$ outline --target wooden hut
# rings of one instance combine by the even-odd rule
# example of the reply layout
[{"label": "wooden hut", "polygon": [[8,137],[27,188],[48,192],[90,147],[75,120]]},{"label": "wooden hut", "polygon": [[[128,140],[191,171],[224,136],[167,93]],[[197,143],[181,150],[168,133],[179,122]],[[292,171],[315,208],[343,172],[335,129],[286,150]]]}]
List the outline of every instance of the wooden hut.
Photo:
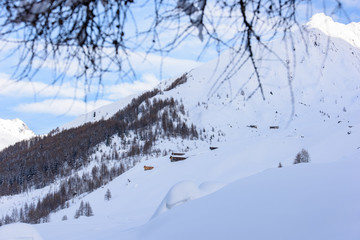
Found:
[{"label": "wooden hut", "polygon": [[185,153],[175,153],[173,152],[170,157],[171,162],[180,161],[187,159],[187,156],[186,158]]},{"label": "wooden hut", "polygon": [[182,156],[186,154],[184,153],[178,153],[174,152],[170,155],[175,156]]},{"label": "wooden hut", "polygon": [[144,171],[151,170],[155,167],[151,166],[146,166],[145,164],[144,169]]}]

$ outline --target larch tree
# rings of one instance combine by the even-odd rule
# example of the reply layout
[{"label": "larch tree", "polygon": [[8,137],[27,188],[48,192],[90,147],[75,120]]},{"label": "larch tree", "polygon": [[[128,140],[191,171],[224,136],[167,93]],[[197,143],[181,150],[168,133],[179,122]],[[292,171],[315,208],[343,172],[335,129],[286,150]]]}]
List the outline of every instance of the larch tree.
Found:
[{"label": "larch tree", "polygon": [[107,189],[107,190],[104,197],[106,198],[104,199],[109,201],[111,199],[112,195],[110,189]]}]

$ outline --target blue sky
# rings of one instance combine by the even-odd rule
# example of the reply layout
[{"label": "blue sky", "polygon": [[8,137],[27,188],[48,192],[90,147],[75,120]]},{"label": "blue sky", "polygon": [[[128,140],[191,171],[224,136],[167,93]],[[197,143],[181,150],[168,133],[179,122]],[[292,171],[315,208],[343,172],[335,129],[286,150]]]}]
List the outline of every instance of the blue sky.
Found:
[{"label": "blue sky", "polygon": [[[5,119],[21,118],[36,134],[44,134],[53,129],[95,108],[120,100],[125,97],[151,88],[157,85],[161,80],[177,76],[199,65],[216,57],[217,54],[215,49],[209,49],[199,60],[197,59],[202,49],[202,43],[196,36],[185,41],[173,52],[164,58],[155,54],[146,55],[142,52],[135,52],[130,54],[130,58],[136,72],[136,78],[131,80],[127,79],[121,81],[117,75],[108,76],[104,81],[103,86],[99,89],[97,85],[92,86],[87,103],[84,102],[84,87],[81,82],[77,83],[68,76],[62,84],[51,85],[53,74],[50,66],[43,68],[39,73],[31,82],[27,81],[20,81],[16,82],[11,76],[16,65],[17,55],[12,55],[0,62],[0,118]],[[333,13],[332,17],[336,21],[344,23],[348,23],[347,17],[356,22],[360,22],[360,5],[359,0],[342,0],[343,6],[346,12],[333,12],[334,7],[329,5],[329,1],[316,2],[312,9],[312,14],[325,11],[323,2],[327,3],[326,10],[326,15]],[[3,59],[9,54],[8,48],[12,46],[5,46],[0,53],[0,58]],[[144,22],[149,22],[148,14],[144,14]],[[98,99],[94,99],[95,93],[99,93]],[[162,60],[163,62],[162,68],[160,68]],[[136,14],[143,14],[141,11]]]}]

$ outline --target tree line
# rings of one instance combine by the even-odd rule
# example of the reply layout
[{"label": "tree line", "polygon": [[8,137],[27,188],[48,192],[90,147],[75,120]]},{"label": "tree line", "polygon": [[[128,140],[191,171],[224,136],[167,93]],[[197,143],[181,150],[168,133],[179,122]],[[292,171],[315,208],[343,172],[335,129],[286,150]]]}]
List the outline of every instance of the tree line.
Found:
[{"label": "tree line", "polygon": [[[153,151],[155,142],[161,138],[174,138],[178,137],[196,139],[200,136],[194,125],[188,126],[185,120],[185,109],[183,104],[172,98],[163,99],[154,97],[162,92],[157,89],[142,94],[108,120],[102,120],[92,123],[87,123],[78,127],[61,131],[52,131],[46,136],[36,137],[29,140],[20,142],[3,150],[0,154],[0,196],[11,195],[34,189],[42,188],[54,182],[55,180],[70,176],[73,171],[85,166],[91,161],[91,155],[96,152],[96,146],[102,143],[110,144],[113,136],[117,136],[121,139],[127,139],[131,136],[134,136],[132,140],[125,143],[123,154],[107,155],[107,159],[115,157],[124,162],[126,158],[149,154]],[[176,84],[185,83],[183,78],[180,82],[177,78]]]},{"label": "tree line", "polygon": [[[23,206],[19,208],[14,208],[11,213],[0,218],[0,226],[3,225],[17,222],[21,222],[33,224],[48,222],[50,219],[50,213],[69,207],[71,199],[82,194],[91,192],[105,185],[118,176],[126,171],[126,167],[121,163],[110,168],[103,162],[100,167],[95,165],[92,169],[90,173],[85,173],[80,176],[77,174],[73,175],[62,181],[57,191],[47,193],[46,196],[36,202],[38,203],[33,202],[29,204],[27,203]],[[80,210],[75,213],[75,218],[85,215],[80,207]]]}]

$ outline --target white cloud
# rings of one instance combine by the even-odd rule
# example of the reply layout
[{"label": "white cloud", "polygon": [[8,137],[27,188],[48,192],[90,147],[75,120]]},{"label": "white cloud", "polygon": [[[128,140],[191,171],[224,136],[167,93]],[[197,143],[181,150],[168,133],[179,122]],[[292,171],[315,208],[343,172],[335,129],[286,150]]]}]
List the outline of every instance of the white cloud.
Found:
[{"label": "white cloud", "polygon": [[116,100],[141,92],[151,89],[157,85],[158,85],[160,81],[156,78],[154,74],[143,74],[142,77],[142,81],[138,80],[133,82],[121,83],[117,85],[106,86],[104,92],[105,90],[105,95],[110,99]]},{"label": "white cloud", "polygon": [[15,44],[16,40],[14,39],[7,39],[6,41],[2,40],[0,40],[0,47],[1,51],[6,52],[4,53],[8,53],[8,52],[13,50],[19,46],[16,42]]},{"label": "white cloud", "polygon": [[[46,68],[50,69],[54,71],[58,74],[62,74],[64,73],[68,76],[73,76],[77,74],[79,74],[79,67],[78,62],[74,60],[69,62],[68,63],[66,59],[65,61],[65,56],[58,56],[57,60],[51,58],[47,58],[47,59],[44,63],[42,60],[36,59],[33,62],[33,68],[35,69],[40,67],[41,68]],[[66,49],[62,51],[66,52]]]},{"label": "white cloud", "polygon": [[[129,62],[133,71],[137,74],[153,74],[162,78],[176,77],[202,64],[203,63],[193,60],[181,58],[187,56],[189,51],[192,51],[190,58],[196,58],[198,54],[200,54],[202,48],[202,44],[197,38],[195,44],[194,39],[190,40],[185,40],[177,50],[176,53],[172,53],[171,56],[163,56],[151,53],[146,54],[145,52],[136,52],[128,51],[127,55],[122,56],[123,58],[123,67],[124,72],[130,70]],[[57,73],[65,73],[68,77],[72,77],[78,73],[79,73],[79,69],[78,62],[73,61],[69,66],[62,61],[56,61],[52,59],[48,59],[44,64],[37,60],[34,61],[34,65],[49,69],[54,71]],[[111,62],[108,58],[104,56],[102,64],[110,67],[109,70],[116,72],[118,66]],[[105,78],[102,80],[109,81],[119,81],[119,75],[110,73],[107,73]],[[104,55],[112,55],[114,51],[111,47],[104,50],[106,54]],[[128,58],[128,61],[125,59]]]},{"label": "white cloud", "polygon": [[25,97],[30,97],[34,96],[39,97],[52,97],[83,98],[85,95],[83,88],[79,87],[73,87],[69,82],[65,82],[59,85],[50,85],[42,82],[30,81],[18,81],[10,79],[8,75],[0,73],[0,95],[18,97],[18,98]]},{"label": "white cloud", "polygon": [[19,112],[38,113],[46,113],[55,115],[59,115],[78,116],[94,110],[98,108],[112,103],[111,101],[104,100],[90,101],[86,103],[84,101],[71,99],[54,99],[52,100],[46,100],[39,102],[21,104],[14,108],[14,110]]},{"label": "white cloud", "polygon": [[164,57],[157,55],[153,54],[137,53],[130,53],[130,59],[136,71],[139,72],[157,74],[160,70],[163,71],[163,77],[175,77],[189,71],[194,68],[199,66],[203,63],[192,60],[176,58],[177,57]]}]

